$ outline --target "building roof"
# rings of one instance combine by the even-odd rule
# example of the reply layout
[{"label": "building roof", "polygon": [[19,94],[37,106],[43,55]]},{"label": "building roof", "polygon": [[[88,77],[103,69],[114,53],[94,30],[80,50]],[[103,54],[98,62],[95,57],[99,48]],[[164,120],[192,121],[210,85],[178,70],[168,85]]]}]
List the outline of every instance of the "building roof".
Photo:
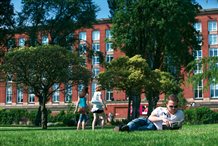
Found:
[{"label": "building roof", "polygon": [[218,8],[212,8],[210,9],[204,9],[200,10],[200,11],[199,15],[203,15],[214,14],[218,14]]}]

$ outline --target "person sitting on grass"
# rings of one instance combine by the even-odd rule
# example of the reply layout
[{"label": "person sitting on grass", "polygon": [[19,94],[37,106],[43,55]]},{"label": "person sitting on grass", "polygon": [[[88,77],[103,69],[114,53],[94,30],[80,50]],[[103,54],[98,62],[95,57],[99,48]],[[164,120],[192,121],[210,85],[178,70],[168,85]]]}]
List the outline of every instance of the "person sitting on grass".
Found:
[{"label": "person sitting on grass", "polygon": [[151,114],[148,118],[141,117],[133,120],[128,123],[127,125],[115,127],[114,130],[117,131],[127,131],[146,130],[157,130],[174,129],[178,129],[182,127],[182,124],[184,120],[184,115],[183,111],[178,109],[178,102],[179,102],[178,98],[174,95],[173,94],[169,96],[167,100],[166,107],[157,107]]}]

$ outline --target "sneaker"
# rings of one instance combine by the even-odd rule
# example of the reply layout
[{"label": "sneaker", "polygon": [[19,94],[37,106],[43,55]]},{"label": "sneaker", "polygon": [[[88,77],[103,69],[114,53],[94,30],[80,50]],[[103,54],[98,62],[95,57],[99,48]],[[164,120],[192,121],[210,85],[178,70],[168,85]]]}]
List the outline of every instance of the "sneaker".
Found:
[{"label": "sneaker", "polygon": [[120,130],[121,131],[125,131],[129,132],[129,126],[127,125],[125,125],[121,127]]},{"label": "sneaker", "polygon": [[113,129],[115,132],[119,132],[121,127],[122,126],[117,126]]}]

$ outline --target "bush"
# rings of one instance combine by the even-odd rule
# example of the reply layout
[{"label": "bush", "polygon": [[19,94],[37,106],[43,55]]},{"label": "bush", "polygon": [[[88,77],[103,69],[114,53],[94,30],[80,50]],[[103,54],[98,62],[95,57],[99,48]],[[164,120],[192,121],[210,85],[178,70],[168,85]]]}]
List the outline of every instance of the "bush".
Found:
[{"label": "bush", "polygon": [[185,123],[188,124],[208,124],[217,123],[218,121],[218,113],[215,112],[210,109],[211,108],[205,107],[197,107],[199,108],[194,108],[186,110],[185,111]]}]

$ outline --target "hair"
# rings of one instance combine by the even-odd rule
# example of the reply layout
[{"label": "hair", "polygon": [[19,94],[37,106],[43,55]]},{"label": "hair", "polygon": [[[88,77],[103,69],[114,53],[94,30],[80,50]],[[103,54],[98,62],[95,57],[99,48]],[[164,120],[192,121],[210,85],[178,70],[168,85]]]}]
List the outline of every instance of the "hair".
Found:
[{"label": "hair", "polygon": [[84,87],[79,95],[80,98],[85,96],[88,92],[88,87]]},{"label": "hair", "polygon": [[179,100],[176,95],[172,94],[168,96],[167,101],[168,102],[170,100],[174,102],[179,103]]}]

